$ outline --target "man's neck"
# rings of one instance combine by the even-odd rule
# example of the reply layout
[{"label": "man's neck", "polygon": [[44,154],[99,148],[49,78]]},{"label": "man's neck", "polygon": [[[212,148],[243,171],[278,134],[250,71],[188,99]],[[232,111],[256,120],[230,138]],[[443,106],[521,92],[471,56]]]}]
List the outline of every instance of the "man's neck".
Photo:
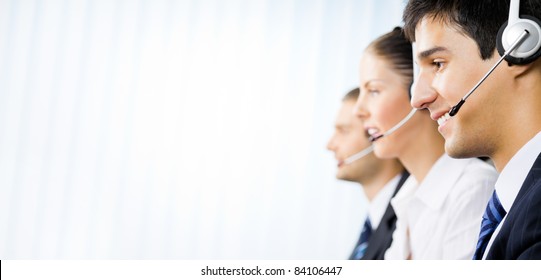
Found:
[{"label": "man's neck", "polygon": [[541,79],[534,81],[532,80],[528,83],[530,86],[517,87],[517,91],[512,93],[517,95],[509,100],[509,109],[505,108],[510,111],[506,116],[505,120],[501,121],[499,129],[500,133],[492,136],[498,139],[497,144],[490,155],[498,172],[502,171],[514,155],[539,132],[541,131]]},{"label": "man's neck", "polygon": [[500,148],[496,150],[494,154],[490,156],[490,157],[494,163],[496,170],[501,173],[513,156],[541,130],[541,126],[540,128],[525,129],[517,135],[518,134],[513,134],[517,137],[508,137],[510,141],[505,141]]},{"label": "man's neck", "polygon": [[393,169],[395,170],[390,170],[370,179],[371,180],[366,180],[359,182],[362,186],[365,194],[369,202],[372,202],[377,195],[385,186],[390,181],[398,175],[404,171],[401,169]]}]

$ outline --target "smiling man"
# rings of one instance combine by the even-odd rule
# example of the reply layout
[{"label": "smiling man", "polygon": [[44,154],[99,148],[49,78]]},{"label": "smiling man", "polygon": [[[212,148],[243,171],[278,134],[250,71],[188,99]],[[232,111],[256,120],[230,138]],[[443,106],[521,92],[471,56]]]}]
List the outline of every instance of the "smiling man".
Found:
[{"label": "smiling man", "polygon": [[[445,139],[445,149],[450,156],[458,158],[487,156],[491,158],[500,174],[495,190],[484,217],[474,259],[541,259],[541,168],[541,61],[537,59],[540,53],[535,51],[526,58],[514,59],[501,63],[473,93],[453,117],[449,112],[501,58],[497,50],[498,32],[507,19],[518,17],[519,1],[511,0],[512,12],[509,18],[510,2],[503,0],[410,0],[404,12],[405,31],[409,39],[416,42],[416,59],[420,72],[413,92],[412,105],[417,108],[428,108],[433,120],[438,122],[438,129]],[[541,0],[529,0],[520,2],[520,14],[541,18]],[[539,32],[535,27],[528,31],[530,35],[519,48],[538,44]],[[504,45],[514,43],[522,32],[522,27],[516,27],[520,32],[503,33]]]}]

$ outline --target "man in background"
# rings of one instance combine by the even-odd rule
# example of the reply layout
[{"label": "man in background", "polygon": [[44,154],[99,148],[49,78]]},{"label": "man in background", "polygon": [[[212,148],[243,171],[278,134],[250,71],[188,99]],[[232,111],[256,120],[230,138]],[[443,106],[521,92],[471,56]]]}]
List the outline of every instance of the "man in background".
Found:
[{"label": "man in background", "polygon": [[371,145],[360,118],[353,113],[356,102],[359,95],[359,88],[355,88],[346,94],[342,100],[342,105],[335,122],[335,131],[328,144],[327,149],[334,152],[338,169],[336,175],[337,179],[360,183],[369,203],[368,214],[358,241],[349,259],[355,260],[364,259],[383,259],[385,251],[390,247],[396,222],[396,216],[389,202],[409,176],[397,159],[378,159],[372,152],[368,152]]}]

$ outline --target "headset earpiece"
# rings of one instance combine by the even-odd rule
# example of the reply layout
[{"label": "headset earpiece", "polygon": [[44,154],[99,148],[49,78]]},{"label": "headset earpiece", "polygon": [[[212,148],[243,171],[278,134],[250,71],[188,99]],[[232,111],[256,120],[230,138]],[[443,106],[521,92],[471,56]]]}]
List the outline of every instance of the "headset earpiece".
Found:
[{"label": "headset earpiece", "polygon": [[505,60],[512,64],[521,65],[529,64],[541,56],[541,21],[533,16],[525,15],[514,21],[514,23],[509,27],[507,21],[500,29],[497,36],[497,48],[500,56],[503,56],[505,52],[521,34],[525,30],[527,30],[529,34],[527,38],[520,44],[518,48],[505,58]]},{"label": "headset earpiece", "polygon": [[519,17],[519,12],[520,0],[511,0],[510,3],[508,20],[499,30],[496,41],[498,51],[501,57],[479,81],[456,105],[452,107],[448,114],[451,117],[455,116],[465,102],[475,91],[492,73],[504,59],[511,64],[522,65],[529,64],[541,56],[541,24],[539,20],[531,16],[527,16]]}]

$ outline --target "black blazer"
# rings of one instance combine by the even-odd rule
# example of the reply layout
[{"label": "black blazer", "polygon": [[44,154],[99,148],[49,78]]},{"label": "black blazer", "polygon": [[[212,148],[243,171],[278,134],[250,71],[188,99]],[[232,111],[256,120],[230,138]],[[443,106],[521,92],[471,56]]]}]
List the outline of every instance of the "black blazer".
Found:
[{"label": "black blazer", "polygon": [[[365,253],[361,259],[364,260],[383,260],[385,252],[390,246],[392,242],[392,236],[394,231],[396,227],[396,222],[397,218],[395,213],[390,203],[389,204],[379,224],[377,229],[373,232],[369,240],[368,246]],[[408,172],[404,171],[401,177],[393,194],[393,198],[409,176]]]},{"label": "black blazer", "polygon": [[539,154],[523,184],[501,227],[500,231],[496,237],[487,255],[487,259],[532,259],[541,260],[541,154]]}]

